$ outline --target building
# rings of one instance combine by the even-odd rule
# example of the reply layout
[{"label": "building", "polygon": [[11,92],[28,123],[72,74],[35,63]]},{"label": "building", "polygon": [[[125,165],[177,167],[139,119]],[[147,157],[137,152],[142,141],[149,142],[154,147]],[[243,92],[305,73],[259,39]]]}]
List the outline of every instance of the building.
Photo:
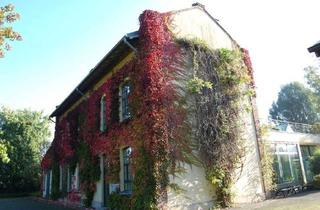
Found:
[{"label": "building", "polygon": [[[146,11],[140,16],[140,31],[126,34],[90,72],[60,105],[52,112],[51,117],[55,117],[56,125],[54,139],[42,162],[43,174],[42,188],[44,198],[62,199],[102,209],[113,205],[115,200],[128,208],[144,209],[153,205],[161,209],[208,209],[230,195],[234,194],[232,201],[238,203],[259,201],[265,198],[265,192],[261,168],[254,100],[251,95],[234,95],[250,89],[253,81],[249,57],[218,22],[206,11],[203,5],[195,4],[190,8],[166,13]],[[215,64],[217,69],[222,68],[223,62],[238,66],[239,76],[233,69],[212,76],[212,69],[206,72],[204,67]],[[229,99],[223,100],[224,95],[215,96],[212,90],[219,87],[217,81],[232,88],[219,90],[227,94]],[[213,152],[218,152],[231,160],[242,157],[238,165],[220,158]],[[223,137],[231,144],[222,143],[221,139],[214,142],[208,140],[210,136]],[[207,64],[195,63],[194,59],[201,59],[196,52],[204,54]],[[220,128],[212,125],[218,116],[222,119]],[[239,135],[246,150],[238,150]],[[228,102],[241,98],[239,107]],[[226,163],[218,168],[212,168],[218,161]],[[222,108],[207,105],[219,102]],[[207,154],[222,160],[206,159]],[[245,112],[238,113],[240,109],[244,110],[245,106],[250,109]],[[229,168],[233,168],[232,174],[224,173]],[[235,112],[229,113],[225,107],[229,107]],[[219,147],[226,152],[212,150]],[[221,53],[212,55],[209,50]],[[217,97],[220,101],[214,101],[211,97]],[[244,128],[237,134],[238,127]],[[234,55],[230,52],[243,52]],[[235,65],[230,58],[237,60]],[[201,133],[205,138],[198,138]],[[197,99],[206,100],[199,103]],[[238,118],[242,123],[238,125]]]},{"label": "building", "polygon": [[311,53],[315,53],[316,57],[320,57],[320,42],[318,42],[312,46],[308,48],[308,51]]},{"label": "building", "polygon": [[320,147],[320,135],[313,132],[313,126],[311,125],[290,122],[278,120],[270,120],[270,124],[271,128],[266,139],[271,146],[272,154],[274,154],[274,166],[276,178],[276,182],[278,189],[285,188],[292,186],[308,186],[312,185],[314,175],[311,170],[310,165],[310,157],[313,156],[315,150]]}]

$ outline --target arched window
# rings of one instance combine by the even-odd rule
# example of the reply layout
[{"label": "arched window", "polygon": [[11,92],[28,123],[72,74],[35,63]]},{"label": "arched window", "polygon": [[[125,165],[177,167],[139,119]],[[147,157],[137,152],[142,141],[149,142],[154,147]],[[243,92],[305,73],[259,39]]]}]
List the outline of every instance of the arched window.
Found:
[{"label": "arched window", "polygon": [[124,121],[130,118],[131,116],[131,114],[129,104],[129,96],[132,90],[131,86],[129,82],[124,82],[120,87],[120,93],[119,91],[120,99],[120,109],[119,107],[120,113],[120,122]]},{"label": "arched window", "polygon": [[105,132],[106,130],[106,126],[107,128],[106,123],[106,101],[105,96],[102,96],[100,102],[100,130],[101,132]]}]

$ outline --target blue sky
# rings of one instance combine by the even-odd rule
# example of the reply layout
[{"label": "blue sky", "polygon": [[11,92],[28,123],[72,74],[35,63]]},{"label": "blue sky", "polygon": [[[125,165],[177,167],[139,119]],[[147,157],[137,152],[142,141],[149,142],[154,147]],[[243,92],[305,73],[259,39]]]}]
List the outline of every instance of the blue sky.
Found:
[{"label": "blue sky", "polygon": [[[85,0],[57,0],[53,1],[33,0],[24,1],[20,0],[0,0],[0,5],[11,3],[15,5],[21,16],[21,20],[13,25],[16,31],[21,32],[24,41],[13,43],[13,50],[8,52],[4,59],[0,59],[0,104],[14,108],[30,108],[34,110],[42,110],[49,115],[75,87],[95,65],[118,41],[124,34],[138,29],[138,16],[146,9],[165,11],[190,7],[194,1],[184,0],[163,0],[159,1],[151,0],[130,1],[120,0],[115,1],[97,0],[93,1]],[[272,102],[276,97],[281,85],[294,80],[303,81],[303,67],[315,63],[315,58],[307,52],[307,48],[320,39],[320,33],[318,11],[320,4],[317,0],[302,1],[276,0],[245,0],[241,1],[233,0],[205,0],[200,2],[205,4],[207,9],[229,32],[243,47],[247,48],[250,52],[255,70],[256,83],[258,88],[258,107],[261,117],[265,117]]]}]

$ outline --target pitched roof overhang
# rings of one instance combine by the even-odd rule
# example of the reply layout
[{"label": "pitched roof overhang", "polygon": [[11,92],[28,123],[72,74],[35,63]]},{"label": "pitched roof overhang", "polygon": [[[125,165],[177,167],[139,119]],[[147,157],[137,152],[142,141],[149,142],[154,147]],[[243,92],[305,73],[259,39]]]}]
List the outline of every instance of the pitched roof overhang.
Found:
[{"label": "pitched roof overhang", "polygon": [[135,51],[135,48],[138,44],[138,38],[139,36],[138,31],[126,34],[102,59],[89,73],[78,85],[60,105],[56,107],[56,108],[50,116],[51,117],[58,116],[62,114],[73,104],[78,100],[95,84],[115,66],[133,51]]},{"label": "pitched roof overhang", "polygon": [[308,48],[308,50],[311,54],[312,53],[314,52],[318,58],[319,57],[320,57],[320,41],[318,42],[312,46]]}]

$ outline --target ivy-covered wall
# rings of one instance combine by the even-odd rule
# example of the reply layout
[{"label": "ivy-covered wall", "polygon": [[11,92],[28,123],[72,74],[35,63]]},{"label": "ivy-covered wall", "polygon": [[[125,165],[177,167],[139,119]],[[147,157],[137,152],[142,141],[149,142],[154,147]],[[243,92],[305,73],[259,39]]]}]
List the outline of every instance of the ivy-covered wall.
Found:
[{"label": "ivy-covered wall", "polygon": [[[58,163],[62,165],[79,163],[80,177],[80,188],[85,197],[84,204],[90,207],[97,182],[100,176],[99,163],[97,158],[99,154],[106,154],[108,170],[106,176],[109,183],[119,183],[120,161],[120,147],[129,146],[133,148],[133,160],[134,182],[133,193],[130,200],[133,209],[143,209],[156,208],[166,203],[166,188],[168,184],[168,177],[167,173],[169,165],[168,161],[168,136],[174,136],[168,126],[168,114],[173,108],[170,102],[175,93],[170,83],[171,76],[168,68],[171,64],[170,60],[175,51],[170,44],[170,37],[165,24],[165,15],[151,11],[145,11],[140,18],[141,25],[139,33],[140,35],[139,54],[114,73],[99,87],[90,91],[84,100],[63,115],[57,118],[55,135],[53,143],[42,162],[43,169],[51,168]],[[129,102],[132,114],[132,118],[124,122],[119,122],[119,87],[128,77],[133,89],[129,97]],[[106,132],[99,132],[100,99],[104,95],[106,99],[106,116],[107,128]]]},{"label": "ivy-covered wall", "polygon": [[[185,164],[194,165],[203,171],[201,179],[212,185],[212,189],[207,196],[223,207],[228,206],[232,200],[231,187],[234,183],[234,174],[236,169],[241,166],[244,150],[242,142],[241,112],[246,108],[240,99],[252,97],[252,70],[246,61],[247,57],[230,37],[217,26],[211,32],[214,38],[215,32],[225,34],[230,49],[218,49],[207,46],[206,40],[188,39],[179,39],[181,35],[175,32],[175,25],[181,17],[179,13],[163,13],[147,10],[139,17],[140,23],[138,53],[110,75],[98,86],[94,87],[73,107],[57,118],[56,128],[54,140],[42,162],[42,169],[55,169],[57,164],[73,166],[78,162],[80,173],[80,190],[85,195],[84,204],[90,207],[96,187],[96,182],[100,179],[99,154],[105,154],[107,162],[106,183],[120,183],[120,149],[126,146],[132,147],[133,194],[129,197],[114,194],[109,197],[109,203],[113,209],[168,209],[168,189],[179,191],[187,190],[175,184],[170,177],[184,176]],[[128,77],[133,89],[129,97],[129,104],[132,117],[124,122],[119,122],[119,87]],[[99,127],[100,113],[100,100],[103,95],[106,100],[106,132],[101,132]],[[180,20],[180,27],[187,23],[185,19],[183,24]],[[186,63],[192,65],[186,68]],[[204,18],[202,13],[199,19]],[[219,43],[218,38],[214,43]]]}]

